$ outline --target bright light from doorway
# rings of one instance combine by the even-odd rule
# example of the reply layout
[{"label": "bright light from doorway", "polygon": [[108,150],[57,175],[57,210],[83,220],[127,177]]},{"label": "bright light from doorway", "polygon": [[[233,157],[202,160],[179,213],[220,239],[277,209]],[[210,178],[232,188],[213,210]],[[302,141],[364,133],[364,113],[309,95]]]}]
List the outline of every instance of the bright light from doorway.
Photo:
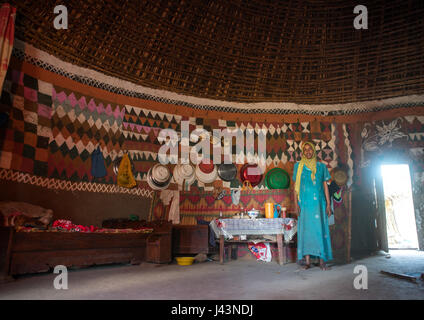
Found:
[{"label": "bright light from doorway", "polygon": [[390,249],[407,249],[418,248],[418,241],[413,202],[411,184],[411,179],[408,165],[404,164],[396,165],[381,165],[385,201],[388,244]]}]

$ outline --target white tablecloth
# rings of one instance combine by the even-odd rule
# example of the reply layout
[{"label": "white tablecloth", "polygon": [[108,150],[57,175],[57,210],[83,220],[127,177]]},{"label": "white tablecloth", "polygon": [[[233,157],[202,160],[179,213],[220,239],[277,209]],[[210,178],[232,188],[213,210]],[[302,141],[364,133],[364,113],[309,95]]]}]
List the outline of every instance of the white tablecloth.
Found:
[{"label": "white tablecloth", "polygon": [[290,241],[297,232],[297,220],[292,218],[276,218],[270,219],[264,218],[262,219],[216,219],[211,221],[210,225],[216,236],[219,237],[223,234],[226,239],[232,239],[234,235],[272,235],[283,234],[285,242]]}]

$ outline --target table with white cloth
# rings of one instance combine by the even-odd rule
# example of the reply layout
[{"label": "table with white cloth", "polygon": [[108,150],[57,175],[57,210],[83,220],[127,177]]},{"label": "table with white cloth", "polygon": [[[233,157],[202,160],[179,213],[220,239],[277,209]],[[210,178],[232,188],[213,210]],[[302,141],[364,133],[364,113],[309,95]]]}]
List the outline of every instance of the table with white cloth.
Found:
[{"label": "table with white cloth", "polygon": [[244,242],[250,242],[253,240],[234,240],[234,236],[252,235],[263,236],[268,236],[276,235],[276,241],[270,240],[262,240],[259,242],[277,242],[279,260],[279,264],[286,264],[286,254],[284,246],[292,240],[297,231],[297,220],[292,218],[277,218],[269,219],[265,218],[253,219],[216,219],[211,221],[210,225],[216,236],[219,240],[220,246],[220,263],[223,263],[224,259],[224,247],[225,243]]}]

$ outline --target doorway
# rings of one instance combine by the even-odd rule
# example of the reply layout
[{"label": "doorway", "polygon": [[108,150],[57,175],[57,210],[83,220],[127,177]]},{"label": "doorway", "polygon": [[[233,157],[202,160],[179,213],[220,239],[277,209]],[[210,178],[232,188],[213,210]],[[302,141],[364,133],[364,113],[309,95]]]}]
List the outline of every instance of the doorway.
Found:
[{"label": "doorway", "polygon": [[389,249],[418,249],[418,240],[413,201],[409,166],[406,164],[386,164],[381,166],[381,171],[383,183],[386,224],[388,245]]}]

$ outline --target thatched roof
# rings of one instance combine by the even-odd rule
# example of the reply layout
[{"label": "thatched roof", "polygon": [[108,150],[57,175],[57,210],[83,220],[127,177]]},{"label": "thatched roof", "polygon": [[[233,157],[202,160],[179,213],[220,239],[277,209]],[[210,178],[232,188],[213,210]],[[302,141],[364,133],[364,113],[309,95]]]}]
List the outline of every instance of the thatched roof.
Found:
[{"label": "thatched roof", "polygon": [[[148,87],[166,90],[192,96],[230,101],[249,102],[290,102],[312,104],[331,104],[380,99],[422,93],[424,89],[424,1],[373,1],[366,5],[368,10],[368,30],[356,30],[353,25],[356,15],[353,10],[359,1],[295,0],[286,1],[202,0],[163,0],[147,1],[113,0],[24,1],[10,1],[17,8],[16,37],[65,61]],[[55,30],[53,7],[64,3],[68,10],[68,30]]]}]

